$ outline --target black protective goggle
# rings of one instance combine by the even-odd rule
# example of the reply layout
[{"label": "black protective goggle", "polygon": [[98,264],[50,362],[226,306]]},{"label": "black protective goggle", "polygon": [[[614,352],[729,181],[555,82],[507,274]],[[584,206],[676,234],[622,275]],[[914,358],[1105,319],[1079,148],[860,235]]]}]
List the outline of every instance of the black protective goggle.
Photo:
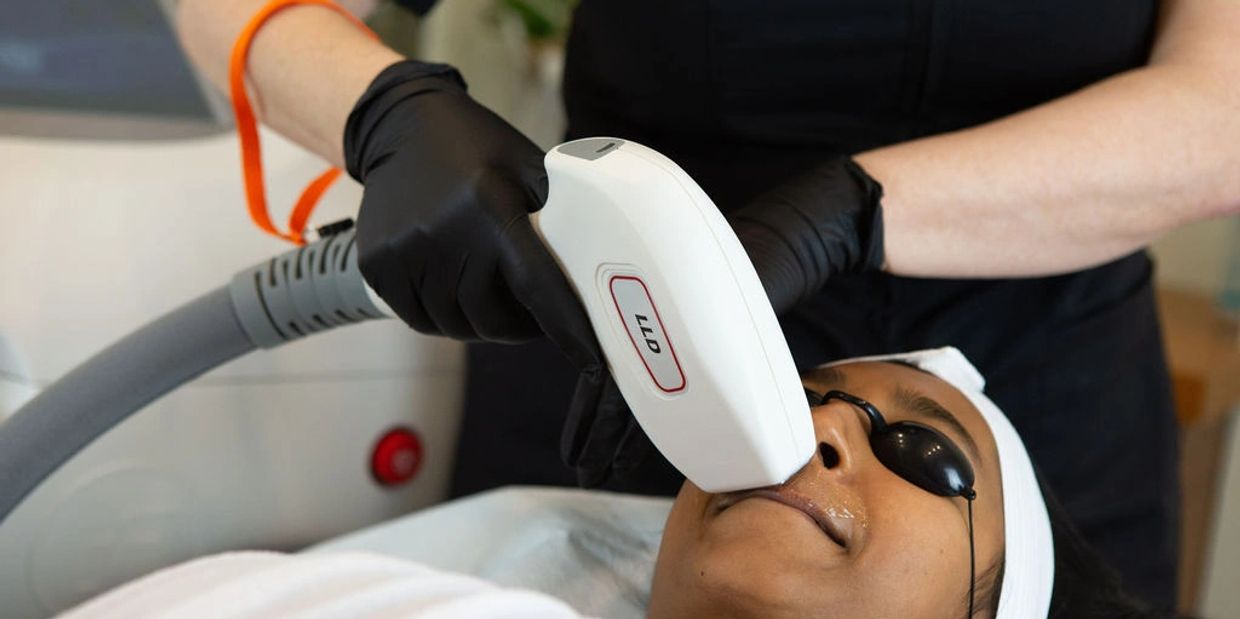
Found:
[{"label": "black protective goggle", "polygon": [[[880,411],[866,400],[839,390],[832,390],[821,396],[808,389],[804,389],[810,406],[820,406],[833,399],[844,401],[862,410],[870,421],[869,443],[877,459],[887,468],[901,478],[935,495],[946,497],[962,497],[968,501],[968,523],[970,547],[969,607],[967,617],[972,618],[974,613],[975,561],[973,511],[973,500],[977,497],[973,486],[975,479],[973,468],[958,446],[935,428],[912,421],[901,421],[888,424]],[[824,464],[829,467],[826,454],[822,453]],[[820,452],[824,452],[828,447],[820,443]]]},{"label": "black protective goggle", "polygon": [[970,500],[974,498],[974,472],[970,463],[956,444],[936,429],[916,422],[904,421],[888,424],[880,411],[866,400],[839,390],[833,390],[820,397],[810,390],[805,390],[811,406],[820,406],[833,399],[838,399],[855,406],[866,414],[870,422],[869,442],[876,457],[882,464],[898,476],[927,491],[940,496],[951,497],[959,496]]}]

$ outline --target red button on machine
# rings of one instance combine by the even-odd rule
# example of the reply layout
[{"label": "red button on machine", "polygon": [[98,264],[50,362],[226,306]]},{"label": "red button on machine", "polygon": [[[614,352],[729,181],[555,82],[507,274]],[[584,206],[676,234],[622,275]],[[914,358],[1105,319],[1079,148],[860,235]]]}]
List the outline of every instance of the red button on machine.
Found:
[{"label": "red button on machine", "polygon": [[394,486],[403,484],[414,478],[420,469],[423,461],[423,448],[421,440],[416,432],[406,427],[397,427],[384,434],[376,443],[371,456],[371,470],[376,481],[383,486]]}]

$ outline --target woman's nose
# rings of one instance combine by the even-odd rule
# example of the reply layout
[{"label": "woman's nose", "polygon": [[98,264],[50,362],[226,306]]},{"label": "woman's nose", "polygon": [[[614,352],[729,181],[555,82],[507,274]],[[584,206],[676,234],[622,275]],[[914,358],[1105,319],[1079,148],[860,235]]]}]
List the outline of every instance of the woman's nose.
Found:
[{"label": "woman's nose", "polygon": [[863,423],[853,415],[849,407],[843,403],[830,402],[825,405],[812,407],[813,421],[818,445],[814,460],[827,471],[835,475],[848,475],[854,471],[863,455],[868,449],[868,440]]},{"label": "woman's nose", "polygon": [[831,444],[821,441],[818,445],[818,456],[823,466],[829,470],[833,469],[839,466],[841,462],[839,452]]}]

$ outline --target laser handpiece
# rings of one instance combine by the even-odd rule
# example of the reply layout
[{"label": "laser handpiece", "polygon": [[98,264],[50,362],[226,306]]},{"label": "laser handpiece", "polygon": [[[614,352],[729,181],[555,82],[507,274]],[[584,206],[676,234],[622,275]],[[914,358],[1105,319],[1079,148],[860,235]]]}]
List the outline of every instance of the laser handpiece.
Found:
[{"label": "laser handpiece", "polygon": [[590,138],[559,145],[545,158],[550,192],[545,207],[531,218],[583,302],[617,384],[641,426],[661,453],[694,484],[707,492],[723,492],[783,483],[811,458],[816,443],[810,412],[789,348],[751,261],[722,214],[691,177],[665,156],[633,142],[609,138]]}]

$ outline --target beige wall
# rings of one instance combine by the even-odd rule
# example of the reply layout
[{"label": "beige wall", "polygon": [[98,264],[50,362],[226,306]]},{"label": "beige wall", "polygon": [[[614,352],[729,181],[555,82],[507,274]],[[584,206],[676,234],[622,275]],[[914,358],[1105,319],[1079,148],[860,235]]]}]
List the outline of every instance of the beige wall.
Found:
[{"label": "beige wall", "polygon": [[497,0],[454,0],[440,3],[423,22],[420,33],[418,55],[425,60],[447,62],[459,68],[469,85],[471,95],[516,126],[542,148],[548,149],[562,141],[565,122],[559,92],[559,84],[562,67],[562,52],[553,46],[544,46],[533,52],[528,43],[522,23],[515,15],[497,9]]},{"label": "beige wall", "polygon": [[1202,222],[1185,227],[1165,237],[1153,245],[1153,252],[1157,261],[1159,282],[1163,285],[1203,292],[1212,295],[1221,290],[1225,276],[1229,248],[1240,242],[1240,222],[1236,217]]}]

